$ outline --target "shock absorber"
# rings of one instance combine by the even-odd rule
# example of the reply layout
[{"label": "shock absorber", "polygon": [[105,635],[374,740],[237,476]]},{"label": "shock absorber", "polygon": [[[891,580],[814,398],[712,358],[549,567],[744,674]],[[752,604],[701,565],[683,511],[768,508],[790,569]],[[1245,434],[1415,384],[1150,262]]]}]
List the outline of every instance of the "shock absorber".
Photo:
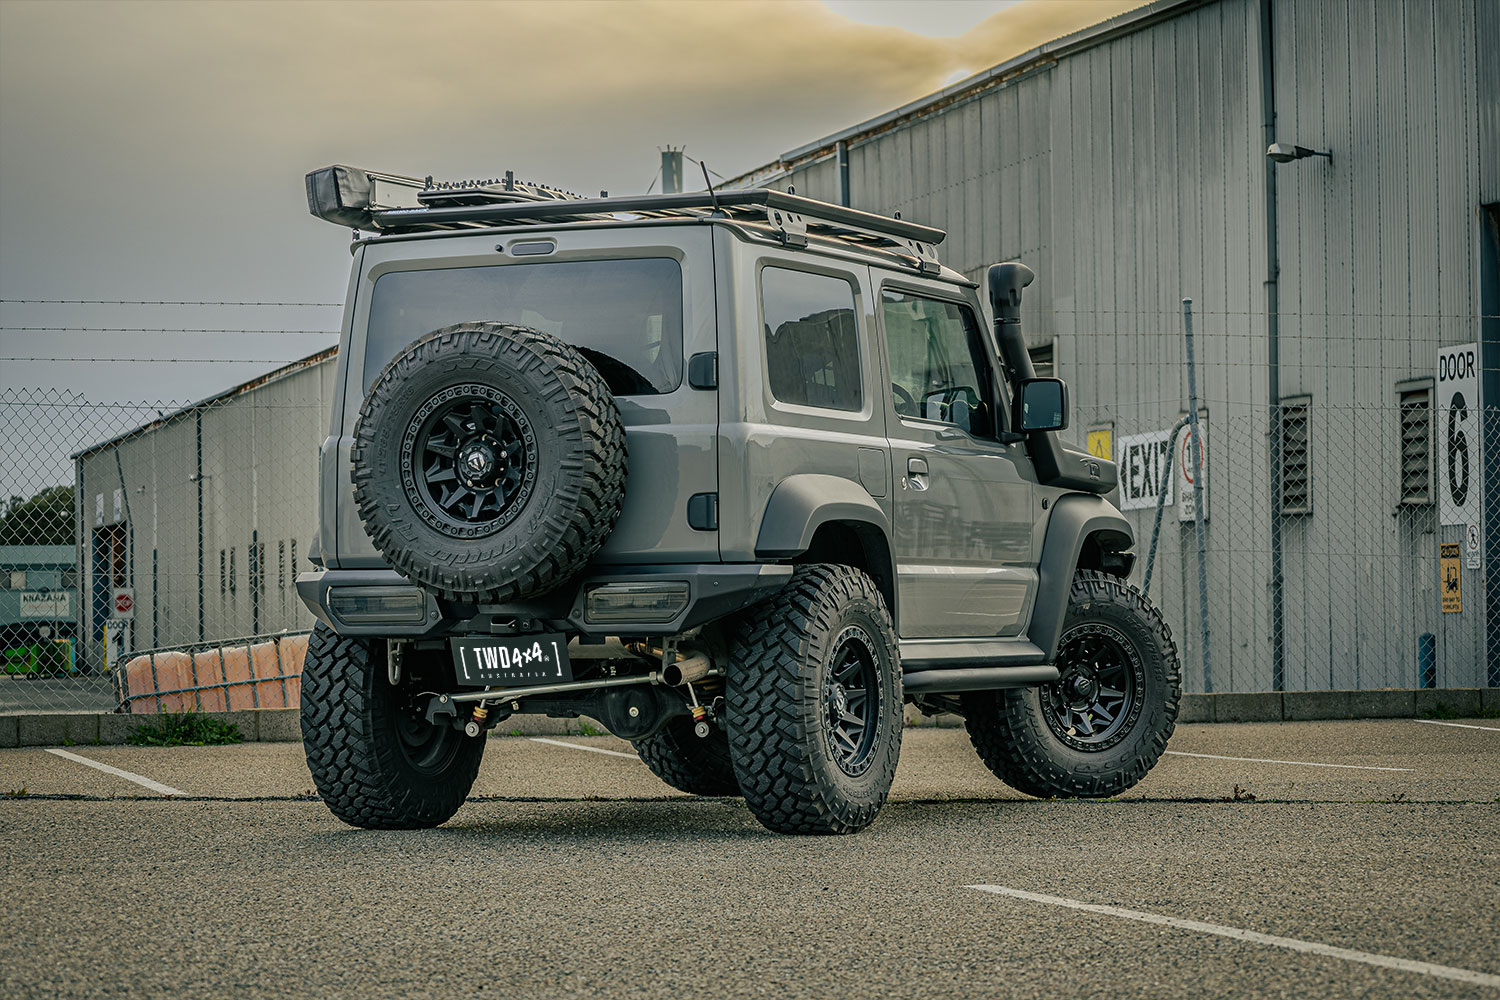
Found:
[{"label": "shock absorber", "polygon": [[485,701],[479,701],[474,707],[471,720],[465,726],[465,734],[471,737],[479,737],[484,730],[484,724],[490,711]]}]

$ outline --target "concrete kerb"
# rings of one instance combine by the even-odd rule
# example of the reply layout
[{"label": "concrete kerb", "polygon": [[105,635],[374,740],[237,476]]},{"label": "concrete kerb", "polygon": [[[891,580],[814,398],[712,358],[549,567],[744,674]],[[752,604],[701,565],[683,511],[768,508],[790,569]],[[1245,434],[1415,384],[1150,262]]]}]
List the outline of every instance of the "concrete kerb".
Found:
[{"label": "concrete kerb", "polygon": [[[1182,696],[1177,723],[1310,721],[1385,718],[1418,718],[1437,713],[1439,704],[1459,717],[1475,717],[1482,711],[1500,709],[1500,688],[1343,691],[1189,693]],[[153,717],[149,714],[75,713],[0,716],[0,748],[123,743],[136,725]],[[246,742],[301,742],[299,709],[255,709],[204,714],[237,725]],[[525,715],[502,720],[491,733],[492,737],[586,735],[604,731],[603,726],[589,719],[559,719]],[[906,706],[906,725],[914,727],[960,728],[963,720],[955,715],[924,716],[912,706]]]}]

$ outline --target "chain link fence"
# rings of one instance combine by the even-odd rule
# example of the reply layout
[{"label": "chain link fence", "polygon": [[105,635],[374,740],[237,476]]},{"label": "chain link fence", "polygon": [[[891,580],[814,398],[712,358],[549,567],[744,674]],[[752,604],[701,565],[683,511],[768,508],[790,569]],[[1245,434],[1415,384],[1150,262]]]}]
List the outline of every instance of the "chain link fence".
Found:
[{"label": "chain link fence", "polygon": [[135,711],[294,706],[305,636],[314,621],[294,591],[316,519],[316,452],[327,427],[333,372],[330,350],[203,402],[95,403],[67,391],[11,389],[0,393],[0,477],[6,499],[0,522],[0,714],[71,711]]},{"label": "chain link fence", "polygon": [[[1500,447],[1500,407],[1472,408],[1459,420],[1429,380],[1399,385],[1395,397],[1376,405],[1331,405],[1312,398],[1287,398],[1276,408],[1212,398],[1199,400],[1202,465],[1192,463],[1190,432],[1169,403],[1108,408],[1076,405],[1068,435],[1092,452],[1120,462],[1121,487],[1113,498],[1136,527],[1138,560],[1132,574],[1166,615],[1179,644],[1189,692],[1500,686],[1500,612],[1486,583],[1485,524],[1500,524],[1496,447]],[[96,403],[64,391],[0,391],[0,476],[7,499],[0,520],[0,712],[143,711],[293,705],[310,616],[294,591],[317,515],[315,454],[326,429],[333,385],[333,352],[327,351],[201,403]],[[1202,575],[1195,486],[1202,484]]]}]

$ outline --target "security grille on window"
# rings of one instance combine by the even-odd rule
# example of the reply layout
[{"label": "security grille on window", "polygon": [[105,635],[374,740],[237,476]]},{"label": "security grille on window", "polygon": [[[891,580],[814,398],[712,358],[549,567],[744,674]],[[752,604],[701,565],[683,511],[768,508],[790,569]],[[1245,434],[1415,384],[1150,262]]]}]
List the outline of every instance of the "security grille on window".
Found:
[{"label": "security grille on window", "polygon": [[1054,377],[1056,372],[1054,343],[1049,343],[1045,345],[1029,348],[1027,352],[1031,361],[1036,377]]},{"label": "security grille on window", "polygon": [[1400,447],[1400,500],[1402,504],[1419,505],[1432,503],[1431,450],[1432,431],[1431,384],[1424,384],[1399,391]]},{"label": "security grille on window", "polygon": [[780,402],[854,412],[862,408],[859,350],[853,290],[848,280],[783,268],[767,267],[761,272],[762,310],[770,386],[773,396]]},{"label": "security grille on window", "polygon": [[1281,513],[1286,514],[1311,514],[1312,508],[1310,450],[1310,398],[1284,400],[1281,405],[1282,481]]}]

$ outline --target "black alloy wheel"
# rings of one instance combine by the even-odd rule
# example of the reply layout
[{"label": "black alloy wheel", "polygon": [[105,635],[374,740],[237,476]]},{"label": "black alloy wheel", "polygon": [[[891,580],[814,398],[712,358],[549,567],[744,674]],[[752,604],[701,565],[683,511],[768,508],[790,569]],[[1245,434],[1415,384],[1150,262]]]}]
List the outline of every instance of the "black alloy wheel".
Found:
[{"label": "black alloy wheel", "polygon": [[877,659],[871,636],[859,625],[850,625],[841,632],[835,641],[824,696],[824,730],[830,754],[839,768],[850,777],[858,777],[868,770],[874,758],[876,727],[872,718],[872,694],[878,694],[879,685]]},{"label": "black alloy wheel", "polygon": [[508,395],[490,386],[472,384],[455,386],[432,397],[411,417],[402,445],[402,482],[412,506],[429,525],[452,537],[464,538],[490,534],[509,525],[523,509],[532,492],[536,480],[537,452],[535,435],[525,414]]},{"label": "black alloy wheel", "polygon": [[1132,644],[1118,629],[1103,623],[1087,623],[1074,626],[1060,640],[1058,662],[1061,678],[1043,689],[1041,703],[1043,716],[1053,734],[1068,747],[1084,752],[1098,752],[1114,746],[1130,731],[1142,708],[1139,693],[1145,686],[1144,667]]}]

